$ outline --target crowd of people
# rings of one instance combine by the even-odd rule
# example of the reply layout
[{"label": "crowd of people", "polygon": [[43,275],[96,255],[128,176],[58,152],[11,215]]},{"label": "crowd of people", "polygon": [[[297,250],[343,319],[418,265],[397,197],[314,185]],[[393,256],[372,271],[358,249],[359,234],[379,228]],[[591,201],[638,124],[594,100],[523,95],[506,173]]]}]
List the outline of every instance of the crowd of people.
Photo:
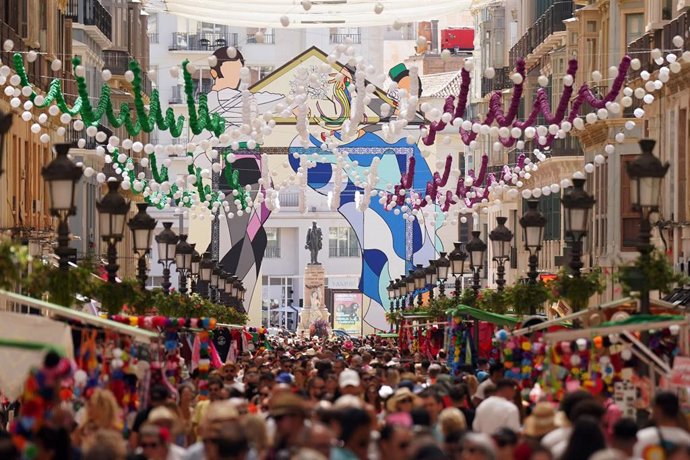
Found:
[{"label": "crowd of people", "polygon": [[[155,385],[150,389],[149,405],[125,417],[110,390],[97,388],[88,393],[83,407],[77,411],[63,410],[37,432],[35,457],[39,460],[123,460],[127,459],[176,460],[380,459],[385,460],[547,460],[690,459],[690,435],[678,396],[671,392],[656,393],[647,426],[624,416],[610,398],[578,389],[564,395],[558,403],[549,400],[548,391],[530,398],[517,383],[504,377],[504,364],[479,361],[475,369],[467,368],[458,373],[448,370],[443,350],[433,359],[397,350],[394,344],[366,340],[355,343],[308,341],[278,339],[273,346],[254,353],[245,353],[233,363],[226,363],[201,384],[198,372],[194,372],[172,392],[169,386]],[[0,459],[21,458],[7,432],[0,439]]]}]

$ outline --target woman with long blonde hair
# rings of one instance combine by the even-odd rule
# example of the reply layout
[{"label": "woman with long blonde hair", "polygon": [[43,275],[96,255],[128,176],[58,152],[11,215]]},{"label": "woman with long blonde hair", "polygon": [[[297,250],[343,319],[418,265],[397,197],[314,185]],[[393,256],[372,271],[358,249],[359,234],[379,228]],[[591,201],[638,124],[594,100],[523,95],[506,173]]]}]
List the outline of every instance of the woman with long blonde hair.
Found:
[{"label": "woman with long blonde hair", "polygon": [[122,424],[122,414],[115,397],[110,390],[97,388],[93,392],[87,400],[85,408],[85,415],[82,422],[75,432],[75,443],[80,446],[83,441],[91,436],[99,430],[111,430],[121,432],[123,427]]}]

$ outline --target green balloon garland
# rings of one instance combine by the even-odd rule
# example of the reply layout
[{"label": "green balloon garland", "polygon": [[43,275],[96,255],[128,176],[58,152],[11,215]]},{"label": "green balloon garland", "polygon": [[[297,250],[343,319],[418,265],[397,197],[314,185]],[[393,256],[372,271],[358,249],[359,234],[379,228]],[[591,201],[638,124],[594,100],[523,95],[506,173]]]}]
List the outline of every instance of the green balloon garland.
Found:
[{"label": "green balloon garland", "polygon": [[[162,131],[169,131],[173,137],[179,138],[184,128],[185,117],[181,115],[176,118],[172,108],[168,108],[163,116],[158,89],[153,90],[150,97],[150,107],[147,113],[141,85],[141,66],[133,59],[128,65],[134,76],[132,83],[136,116],[136,120],[132,120],[129,103],[120,104],[120,114],[116,115],[111,99],[111,89],[107,84],[103,84],[96,109],[91,105],[85,77],[75,76],[79,95],[71,107],[66,102],[62,88],[61,80],[55,78],[50,84],[49,89],[41,105],[34,102],[38,94],[33,90],[29,97],[37,108],[46,108],[54,102],[62,112],[74,116],[80,115],[83,122],[88,126],[97,126],[101,120],[105,116],[112,127],[117,128],[124,126],[130,136],[135,136],[142,132],[151,133],[156,127]],[[207,98],[205,94],[200,95],[198,103],[199,109],[197,114],[192,77],[186,68],[189,61],[185,60],[182,65],[189,116],[189,127],[196,136],[206,129],[219,137],[225,130],[225,120],[217,114],[209,114]],[[13,57],[14,68],[21,80],[21,85],[33,87],[26,74],[22,54],[16,52]],[[81,60],[75,56],[72,60],[73,69],[80,65]]]}]

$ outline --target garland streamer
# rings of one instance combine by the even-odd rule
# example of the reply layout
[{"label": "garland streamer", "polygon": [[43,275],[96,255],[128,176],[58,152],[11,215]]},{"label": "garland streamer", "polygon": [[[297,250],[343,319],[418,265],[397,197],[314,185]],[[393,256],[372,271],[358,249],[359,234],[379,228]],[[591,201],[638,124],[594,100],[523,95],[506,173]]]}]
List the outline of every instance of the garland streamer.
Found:
[{"label": "garland streamer", "polygon": [[[150,108],[147,113],[141,86],[141,67],[134,59],[128,64],[133,76],[132,82],[137,119],[132,121],[129,104],[123,102],[120,106],[120,113],[116,116],[111,99],[111,89],[107,84],[103,84],[96,110],[92,107],[85,77],[77,75],[77,67],[82,63],[79,57],[73,57],[72,62],[79,95],[71,107],[66,103],[60,79],[53,79],[45,96],[40,96],[33,89],[29,98],[37,108],[46,108],[54,102],[62,112],[74,116],[80,115],[83,122],[88,126],[97,126],[104,116],[115,129],[124,126],[130,136],[135,136],[143,132],[151,133],[156,127],[162,131],[169,131],[174,138],[180,137],[184,128],[185,116],[178,116],[176,120],[173,108],[168,108],[164,117],[161,110],[160,97],[157,89],[153,90],[150,99]],[[193,84],[191,75],[186,68],[188,61],[184,61],[183,70],[189,115],[189,126],[194,134],[200,134],[205,128],[219,137],[225,130],[225,120],[217,114],[209,115],[207,98],[205,94],[200,95],[198,103],[199,109],[197,113],[193,90]],[[16,73],[20,76],[22,86],[34,87],[27,77],[22,55],[16,52],[13,56],[13,62]]]}]

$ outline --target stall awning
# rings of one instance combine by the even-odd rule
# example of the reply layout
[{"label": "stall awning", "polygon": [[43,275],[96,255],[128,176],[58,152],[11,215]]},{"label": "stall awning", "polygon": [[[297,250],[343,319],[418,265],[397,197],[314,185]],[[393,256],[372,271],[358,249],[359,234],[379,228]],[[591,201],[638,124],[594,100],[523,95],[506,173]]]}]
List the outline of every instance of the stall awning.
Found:
[{"label": "stall awning", "polygon": [[519,318],[493,313],[481,310],[467,306],[461,305],[456,308],[449,311],[449,313],[455,315],[453,316],[467,315],[477,320],[484,321],[503,326],[514,326],[521,322]]},{"label": "stall awning", "polygon": [[588,338],[626,332],[633,332],[667,328],[674,325],[687,324],[687,320],[684,316],[678,315],[634,315],[622,321],[611,321],[604,323],[597,327],[554,332],[545,335],[545,339],[550,342],[563,341],[570,341],[579,338]]},{"label": "stall awning", "polygon": [[158,334],[153,332],[122,324],[93,315],[40,300],[18,294],[0,290],[0,302],[5,301],[27,306],[51,313],[57,317],[79,321],[92,326],[114,331],[130,336],[136,340],[148,343],[158,338]]}]

